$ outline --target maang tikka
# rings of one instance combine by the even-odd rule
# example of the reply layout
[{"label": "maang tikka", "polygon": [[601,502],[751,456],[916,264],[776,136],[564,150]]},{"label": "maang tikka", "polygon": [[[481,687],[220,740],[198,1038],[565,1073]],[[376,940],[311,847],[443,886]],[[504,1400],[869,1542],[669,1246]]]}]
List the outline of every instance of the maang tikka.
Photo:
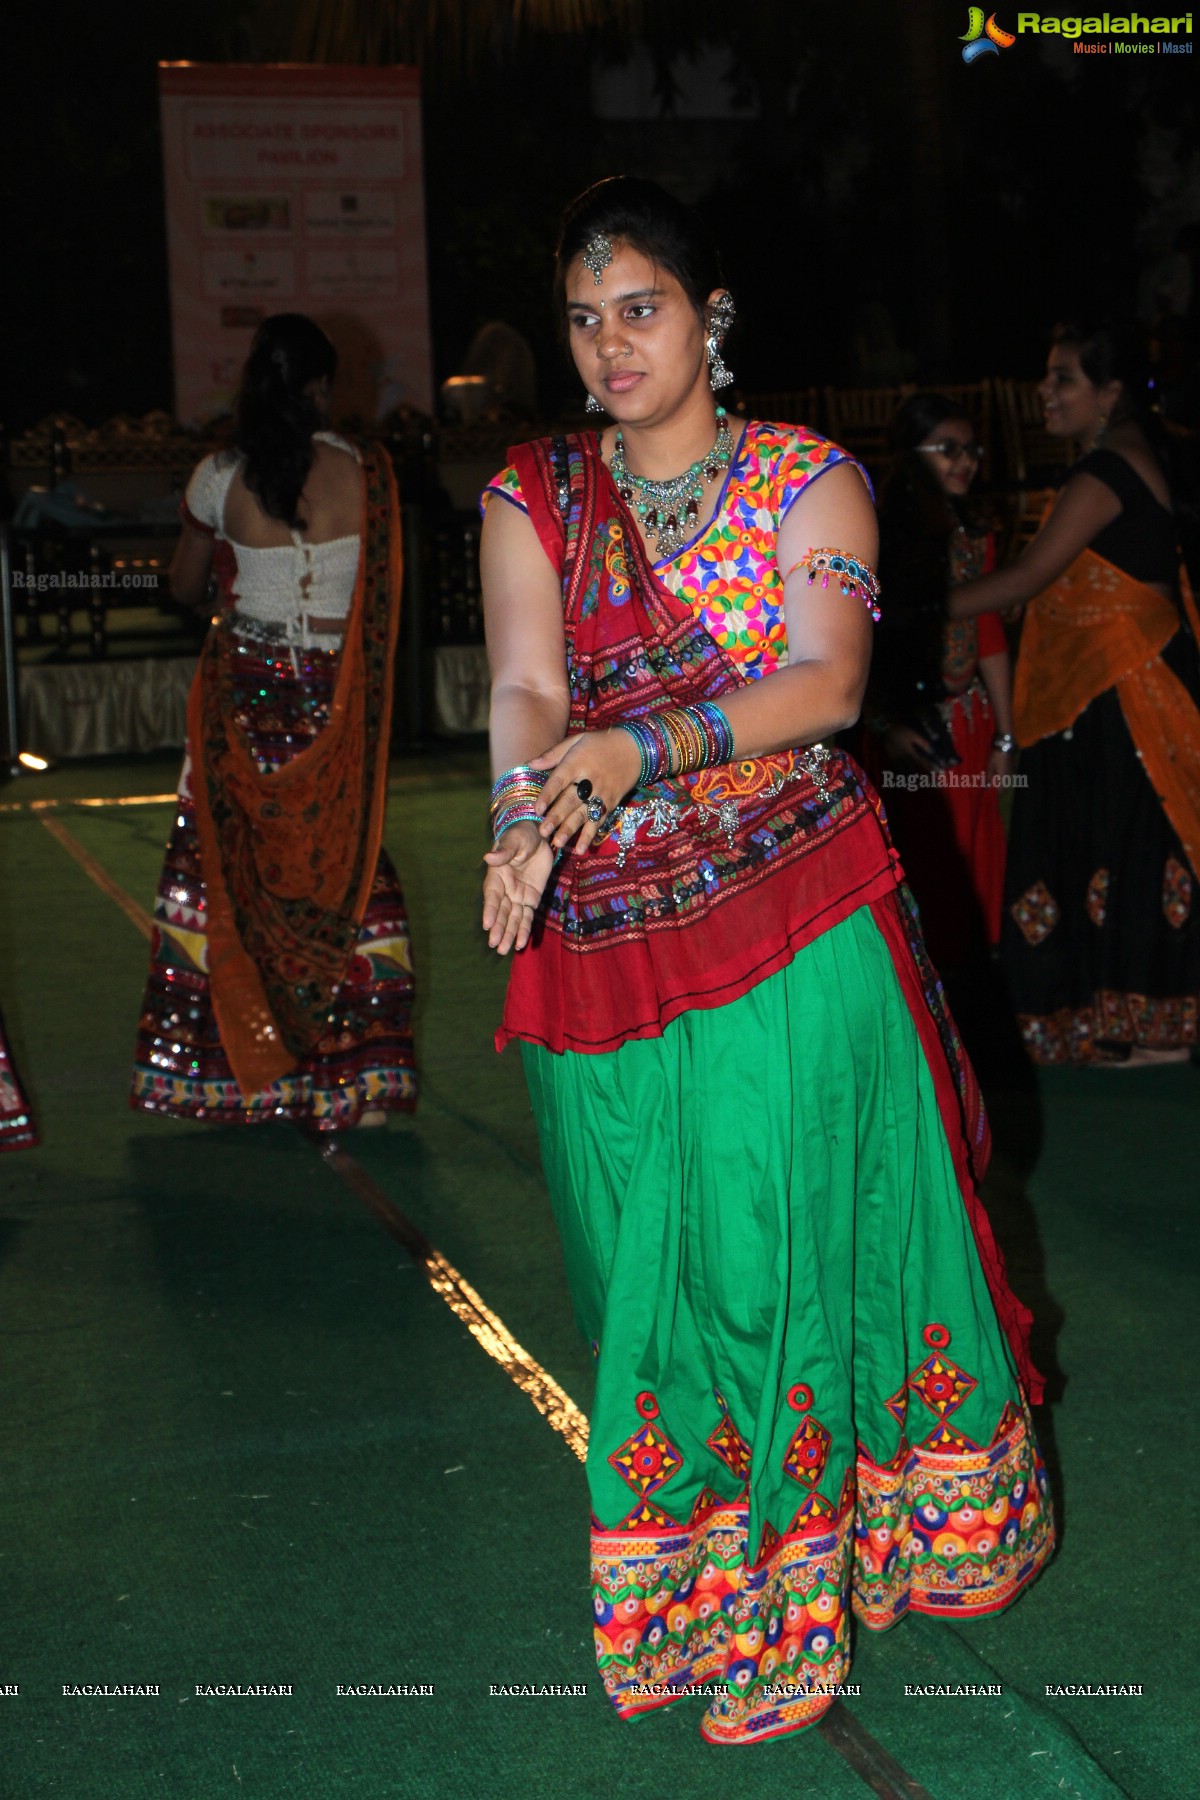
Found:
[{"label": "maang tikka", "polygon": [[[582,256],[583,265],[594,275],[595,285],[602,285],[603,272],[613,261],[612,242],[605,233],[599,233],[587,243]],[[585,411],[591,414],[602,414],[606,409],[589,391],[585,404]]]},{"label": "maang tikka", "polygon": [[611,241],[605,233],[599,233],[587,243],[582,256],[583,265],[594,275],[595,285],[601,285],[604,270],[610,265],[613,259],[613,251]]},{"label": "maang tikka", "polygon": [[714,391],[733,384],[734,376],[722,358],[722,343],[734,320],[736,310],[732,296],[726,291],[713,303],[706,346],[708,355],[710,385]]}]

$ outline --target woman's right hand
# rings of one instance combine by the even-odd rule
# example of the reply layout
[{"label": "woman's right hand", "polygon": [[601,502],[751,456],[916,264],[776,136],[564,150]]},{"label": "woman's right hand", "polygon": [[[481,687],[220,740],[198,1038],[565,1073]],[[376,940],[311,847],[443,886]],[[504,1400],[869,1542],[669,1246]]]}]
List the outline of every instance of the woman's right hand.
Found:
[{"label": "woman's right hand", "polygon": [[932,745],[914,728],[898,725],[889,727],[882,740],[884,753],[889,762],[903,766],[912,765],[925,772],[931,772],[935,766],[932,760]]},{"label": "woman's right hand", "polygon": [[488,936],[488,946],[502,955],[524,948],[530,937],[534,918],[555,861],[555,851],[541,836],[536,824],[523,820],[508,827],[495,847],[483,859],[487,867],[483,889],[484,901],[482,925]]}]

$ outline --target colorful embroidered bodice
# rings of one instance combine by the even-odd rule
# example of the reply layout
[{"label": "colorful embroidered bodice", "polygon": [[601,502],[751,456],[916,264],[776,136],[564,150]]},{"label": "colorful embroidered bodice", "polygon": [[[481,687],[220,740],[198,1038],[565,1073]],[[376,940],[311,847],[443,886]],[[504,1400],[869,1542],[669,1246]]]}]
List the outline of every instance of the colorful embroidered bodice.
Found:
[{"label": "colorful embroidered bodice", "polygon": [[[674,595],[687,601],[711,636],[747,677],[758,677],[787,663],[787,644],[781,572],[775,558],[775,539],[790,507],[809,480],[839,462],[851,460],[844,451],[803,427],[751,421],[746,427],[722,487],[712,520],[671,559],[654,563],[655,572]],[[516,470],[510,464],[486,487],[483,501],[495,492],[522,510],[527,510]],[[609,576],[620,579],[617,561],[624,551],[618,534],[610,551]]]}]

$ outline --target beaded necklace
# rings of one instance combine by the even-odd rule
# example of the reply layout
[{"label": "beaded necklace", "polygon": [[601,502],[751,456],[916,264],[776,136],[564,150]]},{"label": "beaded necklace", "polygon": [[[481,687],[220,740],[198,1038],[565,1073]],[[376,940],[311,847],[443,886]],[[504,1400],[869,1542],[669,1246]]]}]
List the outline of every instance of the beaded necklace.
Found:
[{"label": "beaded necklace", "polygon": [[672,559],[696,529],[705,483],[711,483],[731,463],[734,447],[724,407],[716,407],[716,440],[711,450],[678,476],[663,481],[632,475],[625,462],[622,431],[618,428],[609,469],[623,502],[634,507],[649,537],[655,540],[657,559]]}]

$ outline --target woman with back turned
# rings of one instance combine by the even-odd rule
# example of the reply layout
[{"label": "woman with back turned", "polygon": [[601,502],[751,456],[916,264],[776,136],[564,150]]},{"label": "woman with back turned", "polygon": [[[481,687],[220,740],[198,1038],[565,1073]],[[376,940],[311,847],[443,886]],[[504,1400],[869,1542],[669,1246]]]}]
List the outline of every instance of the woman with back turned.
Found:
[{"label": "woman with back turned", "polygon": [[611,1702],[627,1717],[678,1699],[691,1683],[713,1687],[700,1728],[712,1742],[749,1743],[814,1722],[848,1672],[849,1613],[882,1630],[910,1607],[962,1619],[1007,1605],[1048,1557],[1053,1537],[1028,1412],[1027,1318],[1010,1292],[974,1192],[987,1141],[977,1089],[923,951],[874,799],[855,764],[824,742],[856,718],[870,657],[875,522],[866,480],[845,453],[805,429],[731,417],[714,402],[733,305],[698,219],[652,183],[623,177],[593,187],[567,210],[558,251],[558,306],[590,407],[615,421],[599,430],[522,446],[489,488],[482,542],[485,614],[493,673],[493,849],[486,858],[483,923],[493,949],[514,955],[499,1041],[520,1040],[577,1313],[598,1361],[588,1449],[596,1658]]},{"label": "woman with back turned", "polygon": [[255,337],[239,394],[234,451],[204,458],[189,481],[171,579],[177,598],[200,604],[214,575],[220,602],[189,699],[187,759],[157,898],[151,964],[139,1031],[131,1104],[144,1110],[219,1121],[298,1120],[321,1130],[375,1122],[415,1104],[411,956],[403,897],[382,841],[393,669],[400,598],[400,537],[394,477],[383,450],[356,446],[325,429],[336,356],[326,334],[301,314],[264,320]]}]

